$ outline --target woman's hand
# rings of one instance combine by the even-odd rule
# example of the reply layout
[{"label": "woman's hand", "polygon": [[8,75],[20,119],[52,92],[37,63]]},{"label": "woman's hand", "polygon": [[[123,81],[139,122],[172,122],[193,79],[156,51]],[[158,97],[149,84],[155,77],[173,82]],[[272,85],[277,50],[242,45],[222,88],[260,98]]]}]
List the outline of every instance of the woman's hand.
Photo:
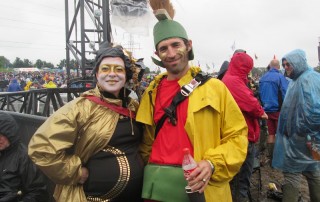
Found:
[{"label": "woman's hand", "polygon": [[80,184],[84,184],[87,179],[88,179],[89,173],[88,169],[86,167],[82,167],[81,169],[82,173],[81,171],[81,177],[78,183]]}]

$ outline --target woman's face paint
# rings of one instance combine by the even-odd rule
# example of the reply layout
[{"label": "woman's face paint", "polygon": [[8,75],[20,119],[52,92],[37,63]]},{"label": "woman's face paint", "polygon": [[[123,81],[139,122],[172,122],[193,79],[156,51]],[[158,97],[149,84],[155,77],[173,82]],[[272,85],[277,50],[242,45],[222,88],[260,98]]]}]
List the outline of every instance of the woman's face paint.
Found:
[{"label": "woman's face paint", "polygon": [[102,60],[100,64],[98,73],[96,73],[97,83],[101,90],[107,92],[111,93],[117,97],[118,97],[120,90],[124,87],[126,80],[126,74],[124,66],[124,61],[119,57],[107,57]]}]

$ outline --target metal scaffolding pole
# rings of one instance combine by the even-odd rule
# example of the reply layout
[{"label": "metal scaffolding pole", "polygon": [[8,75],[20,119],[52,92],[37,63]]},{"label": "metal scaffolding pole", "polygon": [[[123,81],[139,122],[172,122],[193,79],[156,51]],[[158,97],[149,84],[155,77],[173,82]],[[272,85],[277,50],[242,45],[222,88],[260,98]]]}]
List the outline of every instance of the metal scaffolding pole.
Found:
[{"label": "metal scaffolding pole", "polygon": [[100,45],[99,44],[105,41],[111,42],[111,27],[109,13],[109,0],[65,0],[65,16],[66,38],[66,65],[68,78],[70,78],[70,69],[72,68],[70,62],[70,52],[76,61],[82,73],[81,74],[82,78],[87,77],[86,70],[92,70],[93,68],[92,59],[89,58],[95,58],[90,54],[95,54],[96,50],[96,44]]},{"label": "metal scaffolding pole", "polygon": [[[69,35],[69,23],[68,18],[69,20],[69,14],[68,10],[69,10],[68,4],[68,0],[65,0],[65,23],[66,39],[67,39]],[[67,73],[68,80],[70,77],[70,52],[67,41],[66,42],[66,61],[65,65]]]}]

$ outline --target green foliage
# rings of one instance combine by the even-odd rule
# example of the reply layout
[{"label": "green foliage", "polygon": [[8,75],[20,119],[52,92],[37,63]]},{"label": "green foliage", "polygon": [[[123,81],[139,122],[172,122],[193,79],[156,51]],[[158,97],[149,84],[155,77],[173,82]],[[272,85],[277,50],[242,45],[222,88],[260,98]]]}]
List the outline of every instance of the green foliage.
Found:
[{"label": "green foliage", "polygon": [[40,60],[41,59],[37,59],[35,64],[33,64],[33,62],[28,59],[23,59],[23,60],[18,57],[16,57],[16,58],[12,64],[11,64],[9,60],[2,56],[0,56],[0,63],[0,67],[4,67],[2,66],[1,65],[4,62],[2,61],[6,61],[7,67],[19,68],[24,67],[36,67],[40,69],[44,67],[54,68],[53,67],[55,66],[52,63]]},{"label": "green foliage", "polygon": [[32,67],[33,65],[33,63],[28,59],[21,60],[19,57],[16,57],[16,58],[12,65],[14,69],[15,68],[28,67]]},{"label": "green foliage", "polygon": [[11,66],[11,64],[9,60],[3,56],[0,56],[0,68],[7,68]]},{"label": "green foliage", "polygon": [[[70,60],[69,64],[69,68],[74,69],[78,68],[79,65],[78,64],[76,60],[75,59],[71,59],[73,60]],[[66,59],[62,59],[64,60],[61,60],[59,64],[57,65],[62,68],[62,67],[66,67],[67,66],[66,63]]]},{"label": "green foliage", "polygon": [[12,72],[14,70],[11,68],[0,68],[0,72]]},{"label": "green foliage", "polygon": [[36,67],[40,69],[44,67],[54,68],[54,65],[52,63],[40,60],[41,59],[37,59],[35,64],[33,65]]},{"label": "green foliage", "polygon": [[145,74],[150,73],[150,68],[146,67],[145,70],[144,74],[145,72]]}]

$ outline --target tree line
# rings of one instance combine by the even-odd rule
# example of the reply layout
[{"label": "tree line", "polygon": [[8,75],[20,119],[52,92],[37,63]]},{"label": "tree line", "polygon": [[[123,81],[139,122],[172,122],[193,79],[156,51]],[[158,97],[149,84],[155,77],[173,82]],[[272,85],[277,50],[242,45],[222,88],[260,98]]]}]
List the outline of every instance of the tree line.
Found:
[{"label": "tree line", "polygon": [[[54,65],[54,64],[44,61],[46,60],[37,59],[35,63],[34,63],[28,59],[21,59],[17,56],[13,63],[11,63],[8,59],[3,56],[0,56],[0,69],[7,68],[12,68],[31,67],[36,67],[40,69],[47,67],[52,68],[57,67],[61,69],[66,66],[66,59],[64,59],[60,60],[59,64]],[[266,68],[253,68],[252,73],[253,75],[257,75],[261,76],[263,74],[267,71]],[[69,66],[71,69],[75,69],[79,67],[78,63],[75,59],[71,59],[70,62]],[[145,72],[146,73],[154,72],[159,73],[160,71],[159,72],[155,71],[151,71],[148,67]],[[320,66],[314,68],[315,71],[320,72]]]},{"label": "tree line", "polygon": [[[52,68],[57,67],[61,69],[61,68],[66,66],[66,60],[64,59],[60,60],[59,64],[54,65],[53,63],[45,61],[46,60],[37,59],[34,64],[31,60],[27,59],[22,59],[18,57],[16,57],[14,61],[11,64],[10,60],[3,56],[0,56],[0,68],[12,68],[31,67],[36,67],[40,69],[45,67]],[[69,67],[72,68],[78,68],[79,65],[75,59],[71,59],[70,62]]]}]

